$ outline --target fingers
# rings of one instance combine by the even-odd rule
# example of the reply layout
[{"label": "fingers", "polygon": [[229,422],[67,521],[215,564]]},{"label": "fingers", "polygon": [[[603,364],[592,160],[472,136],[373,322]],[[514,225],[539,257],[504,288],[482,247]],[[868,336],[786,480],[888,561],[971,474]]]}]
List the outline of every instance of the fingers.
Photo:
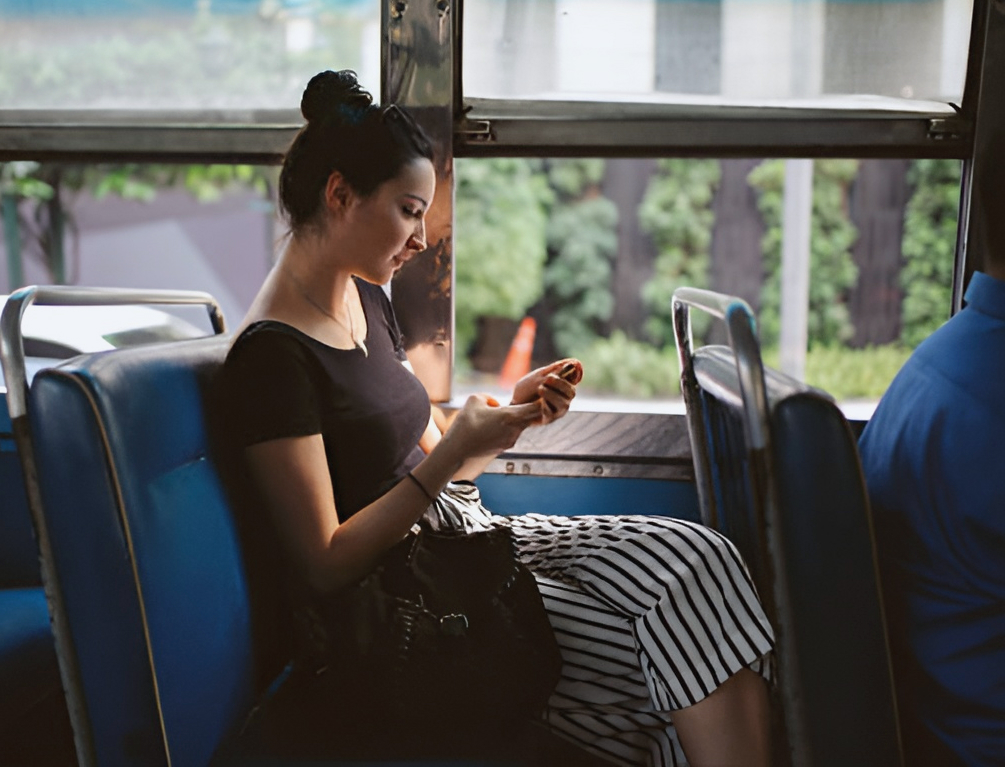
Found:
[{"label": "fingers", "polygon": [[575,386],[582,380],[583,374],[583,367],[581,362],[574,358],[568,358],[554,363],[549,368],[549,373],[553,373],[561,379],[570,383]]},{"label": "fingers", "polygon": [[542,400],[538,398],[524,404],[511,404],[504,407],[493,396],[486,394],[471,394],[467,402],[469,406],[484,406],[498,411],[501,417],[510,422],[523,428],[539,421],[542,415]]},{"label": "fingers", "polygon": [[518,424],[531,425],[540,421],[543,417],[542,400],[538,399],[524,404],[507,406],[507,410],[512,414]]}]

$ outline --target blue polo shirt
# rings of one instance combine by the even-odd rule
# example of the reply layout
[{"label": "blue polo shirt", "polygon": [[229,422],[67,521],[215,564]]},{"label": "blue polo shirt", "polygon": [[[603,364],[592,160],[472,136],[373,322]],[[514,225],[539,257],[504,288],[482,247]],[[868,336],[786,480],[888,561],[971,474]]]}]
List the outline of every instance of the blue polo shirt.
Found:
[{"label": "blue polo shirt", "polygon": [[923,725],[969,765],[1005,765],[1005,282],[975,272],[965,296],[966,307],[920,345],[893,381],[860,439],[860,449],[875,520],[902,714]]}]

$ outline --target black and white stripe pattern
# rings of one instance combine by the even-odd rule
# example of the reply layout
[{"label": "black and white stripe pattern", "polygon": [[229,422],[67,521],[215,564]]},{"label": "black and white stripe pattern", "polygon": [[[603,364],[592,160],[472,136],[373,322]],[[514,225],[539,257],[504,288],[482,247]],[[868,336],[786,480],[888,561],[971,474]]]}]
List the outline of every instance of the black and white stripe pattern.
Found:
[{"label": "black and white stripe pattern", "polygon": [[663,517],[635,516],[552,516],[533,514],[514,517],[495,516],[482,507],[476,486],[452,482],[426,516],[437,527],[461,527],[473,531],[503,525],[512,527],[519,557],[535,575],[563,654],[563,676],[550,700],[546,717],[552,728],[620,765],[686,765],[672,725],[672,711],[699,702],[739,669],[747,666],[771,680],[773,633],[762,610],[748,572],[732,544],[712,530],[690,522]]}]

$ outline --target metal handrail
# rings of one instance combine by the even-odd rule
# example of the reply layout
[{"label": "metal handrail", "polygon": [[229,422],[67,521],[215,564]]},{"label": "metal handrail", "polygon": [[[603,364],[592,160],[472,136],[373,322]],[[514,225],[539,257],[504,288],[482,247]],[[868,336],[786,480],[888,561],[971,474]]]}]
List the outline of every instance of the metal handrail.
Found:
[{"label": "metal handrail", "polygon": [[52,555],[52,545],[45,519],[40,491],[36,481],[37,467],[27,411],[28,385],[21,323],[25,311],[30,305],[75,306],[131,305],[143,304],[166,305],[205,305],[215,334],[225,333],[224,317],[216,300],[207,293],[192,291],[142,290],[61,286],[30,286],[15,291],[8,299],[0,317],[0,362],[6,381],[8,406],[29,508],[38,543],[42,581],[50,613],[59,668],[74,736],[75,747],[80,767],[96,767],[97,759],[78,661],[70,636],[66,607]]},{"label": "metal handrail", "polygon": [[99,288],[68,286],[29,286],[17,290],[9,296],[0,319],[0,360],[7,385],[8,409],[12,420],[27,413],[27,384],[21,323],[25,310],[32,305],[67,306],[100,306],[145,304],[164,305],[206,305],[214,333],[219,334],[226,330],[222,312],[216,300],[208,293],[196,291],[166,290],[139,290],[115,288]]},{"label": "metal handrail", "polygon": [[[692,288],[678,288],[673,295],[673,310],[675,315],[686,307],[697,308],[723,321],[727,330],[728,344],[735,354],[741,390],[744,401],[754,406],[745,410],[746,425],[753,448],[764,449],[768,443],[768,407],[762,362],[756,332],[756,322],[750,306],[741,299],[707,290]],[[692,354],[692,341],[688,317],[686,340],[688,353]]]}]

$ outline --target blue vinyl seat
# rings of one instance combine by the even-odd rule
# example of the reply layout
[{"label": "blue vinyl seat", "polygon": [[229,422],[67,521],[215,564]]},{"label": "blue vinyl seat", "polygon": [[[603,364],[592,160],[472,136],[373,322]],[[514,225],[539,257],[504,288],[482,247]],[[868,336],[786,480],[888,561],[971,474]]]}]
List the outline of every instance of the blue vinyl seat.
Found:
[{"label": "blue vinyl seat", "polygon": [[99,765],[167,764],[207,765],[219,742],[250,706],[255,690],[248,599],[237,536],[225,492],[209,454],[202,407],[209,377],[222,358],[226,342],[218,338],[83,356],[35,375],[28,403],[43,510],[79,673],[78,729],[86,725],[85,742]]},{"label": "blue vinyl seat", "polygon": [[[799,766],[889,766],[903,763],[884,613],[882,605],[871,514],[855,440],[847,420],[829,395],[762,365],[751,311],[740,299],[700,290],[680,289],[674,295],[675,326],[702,519],[732,539],[748,563],[776,632],[779,687],[785,732],[783,760]],[[692,348],[689,312],[694,307],[725,320],[730,345]]]}]

